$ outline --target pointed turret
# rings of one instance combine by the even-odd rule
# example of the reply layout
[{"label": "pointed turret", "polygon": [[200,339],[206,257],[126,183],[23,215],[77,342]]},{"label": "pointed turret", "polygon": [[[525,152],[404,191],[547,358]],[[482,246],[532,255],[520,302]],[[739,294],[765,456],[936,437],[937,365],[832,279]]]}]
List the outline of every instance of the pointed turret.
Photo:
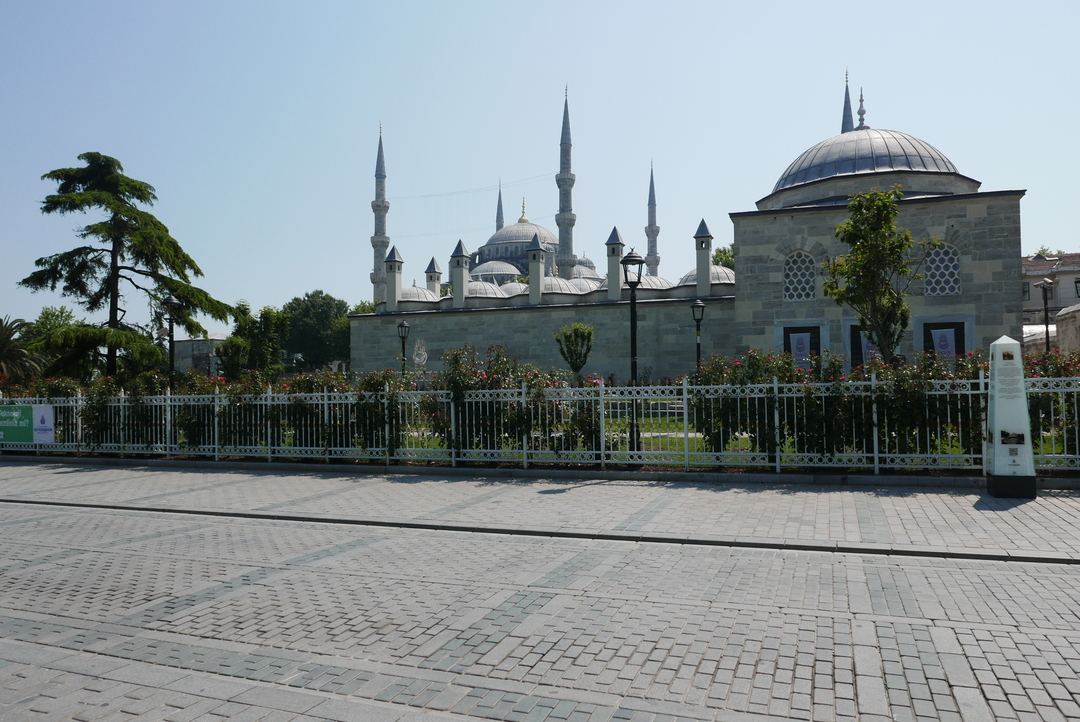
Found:
[{"label": "pointed turret", "polygon": [[572,279],[576,258],[573,252],[573,229],[577,219],[572,210],[572,189],[576,179],[571,170],[571,138],[568,105],[568,97],[564,101],[564,109],[560,147],[560,171],[556,176],[556,183],[559,190],[559,211],[556,216],[556,221],[559,231],[559,242],[556,260],[559,276],[568,280]]},{"label": "pointed turret", "polygon": [[433,293],[438,298],[441,292],[441,269],[433,256],[425,272],[427,289]]},{"label": "pointed turret", "polygon": [[616,227],[614,227],[605,244],[608,270],[607,279],[608,301],[619,301],[621,297],[622,285],[621,262],[624,246],[623,240]]},{"label": "pointed turret", "polygon": [[496,231],[501,230],[504,226],[503,203],[501,189],[501,182],[500,182],[497,207],[496,220]]},{"label": "pointed turret", "polygon": [[395,245],[389,252],[384,260],[386,293],[385,302],[385,311],[390,312],[395,312],[401,295],[403,260]]},{"label": "pointed turret", "polygon": [[657,276],[660,259],[657,246],[657,240],[660,229],[656,222],[656,204],[653,171],[650,167],[650,176],[648,210],[648,225],[644,228],[648,241],[648,249],[646,258],[647,276]]},{"label": "pointed turret", "polygon": [[377,304],[386,300],[386,287],[385,258],[390,240],[386,233],[386,217],[390,206],[386,198],[386,177],[381,125],[375,173],[375,198],[371,204],[374,215],[374,234],[371,238],[374,259],[373,268],[370,278],[373,288],[373,301]]},{"label": "pointed turret", "polygon": [[470,279],[469,274],[469,265],[470,255],[464,246],[460,238],[451,256],[451,282],[453,290],[453,308],[464,308]]},{"label": "pointed turret", "polygon": [[705,297],[709,295],[711,287],[712,243],[713,238],[703,218],[694,236],[696,244],[696,289],[698,297]]},{"label": "pointed turret", "polygon": [[848,85],[847,75],[845,73],[845,87],[844,102],[841,133],[851,132],[854,128],[849,88]]}]

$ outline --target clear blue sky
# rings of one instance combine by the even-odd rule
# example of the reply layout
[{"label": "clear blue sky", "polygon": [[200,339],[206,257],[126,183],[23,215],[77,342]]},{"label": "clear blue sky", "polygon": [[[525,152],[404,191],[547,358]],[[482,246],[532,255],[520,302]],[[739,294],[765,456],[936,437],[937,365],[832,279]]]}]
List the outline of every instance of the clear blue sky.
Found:
[{"label": "clear blue sky", "polygon": [[[1072,219],[1080,147],[1072,129],[1077,117],[1079,3],[1071,2],[739,3],[571,2],[152,2],[11,2],[0,5],[0,116],[4,150],[0,177],[0,315],[33,319],[44,305],[74,304],[56,294],[30,292],[15,285],[33,270],[34,259],[75,247],[74,228],[94,218],[41,215],[38,205],[56,186],[38,179],[49,170],[77,165],[81,152],[97,151],[120,159],[129,175],[154,185],[161,200],[152,210],[203,268],[199,284],[223,301],[277,306],[317,288],[352,303],[370,298],[373,173],[380,121],[384,129],[390,203],[387,232],[405,260],[405,282],[423,284],[423,270],[433,255],[444,268],[459,237],[472,252],[493,233],[497,183],[503,180],[507,222],[515,221],[524,195],[530,219],[556,231],[558,147],[564,87],[568,84],[574,147],[575,251],[603,261],[603,243],[614,226],[644,254],[649,162],[655,163],[662,276],[675,280],[693,266],[692,234],[704,216],[719,244],[732,240],[728,212],[750,210],[802,150],[840,131],[844,71],[850,71],[853,94],[865,88],[868,125],[911,133],[933,144],[986,190],[1028,189],[1022,208],[1025,253],[1041,245],[1080,251]],[[131,296],[129,319],[148,319],[142,299]]]}]

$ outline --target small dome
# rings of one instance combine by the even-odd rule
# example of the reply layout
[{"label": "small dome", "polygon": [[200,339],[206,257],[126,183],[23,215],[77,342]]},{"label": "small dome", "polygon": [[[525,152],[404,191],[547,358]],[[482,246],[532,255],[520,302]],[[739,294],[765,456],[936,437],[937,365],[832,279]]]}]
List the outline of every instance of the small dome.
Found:
[{"label": "small dome", "polygon": [[470,269],[470,276],[479,279],[484,279],[484,277],[501,276],[508,276],[515,277],[521,274],[515,265],[503,261],[493,260],[480,264],[474,268]]},{"label": "small dome", "polygon": [[570,282],[557,276],[545,276],[542,281],[541,286],[542,293],[556,293],[577,294],[581,292]]},{"label": "small dome", "polygon": [[[662,290],[671,288],[675,285],[663,277],[643,275],[641,278],[640,289],[645,289]],[[607,289],[608,285],[607,278],[597,287],[601,289]],[[627,288],[627,284],[623,280],[622,287]]]},{"label": "small dome", "polygon": [[577,261],[575,268],[580,267],[584,267],[590,269],[595,273],[595,264],[593,261],[583,254]]},{"label": "small dome", "polygon": [[480,297],[503,298],[507,296],[498,285],[489,282],[481,281],[471,281],[468,285],[466,296],[471,297]]},{"label": "small dome", "polygon": [[508,282],[499,287],[507,297],[522,294],[527,294],[529,291],[529,286],[527,283],[517,282]]},{"label": "small dome", "polygon": [[399,301],[414,301],[439,302],[439,297],[428,289],[426,288],[413,285],[413,286],[402,288],[400,294]]},{"label": "small dome", "polygon": [[947,157],[931,145],[913,136],[901,132],[863,127],[839,134],[820,142],[803,153],[787,168],[775,185],[773,193],[786,188],[836,176],[898,171],[910,171],[958,174],[957,169]]},{"label": "small dome", "polygon": [[598,277],[594,278],[576,275],[570,282],[579,292],[586,293],[593,291],[600,287],[602,280]]},{"label": "small dome", "polygon": [[[578,263],[572,268],[572,275],[573,279],[584,278],[602,280],[595,270],[595,267],[589,259],[583,258],[578,260]],[[586,261],[589,263],[582,263]]]},{"label": "small dome", "polygon": [[554,252],[558,245],[558,239],[550,230],[526,220],[517,223],[505,226],[493,234],[484,245],[493,246],[505,243],[522,243],[527,245],[531,242],[534,235],[538,236],[541,242],[549,252]]},{"label": "small dome", "polygon": [[[733,271],[726,267],[718,265],[712,265],[710,268],[710,284],[725,283],[733,284],[735,281],[735,276]],[[690,285],[695,285],[697,281],[696,269],[693,269],[682,277],[677,285],[679,286]]]}]

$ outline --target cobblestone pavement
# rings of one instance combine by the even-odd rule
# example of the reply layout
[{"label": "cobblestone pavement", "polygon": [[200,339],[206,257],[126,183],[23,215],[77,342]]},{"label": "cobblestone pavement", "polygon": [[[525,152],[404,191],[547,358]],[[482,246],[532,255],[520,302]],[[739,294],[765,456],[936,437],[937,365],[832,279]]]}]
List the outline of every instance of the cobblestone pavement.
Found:
[{"label": "cobblestone pavement", "polygon": [[[989,499],[973,492],[608,481],[485,480],[481,478],[172,470],[0,462],[0,719],[111,720],[329,719],[414,720],[481,718],[526,722],[675,722],[679,720],[1045,720],[1080,719],[1080,494],[1054,493],[1023,503]],[[245,512],[310,517],[305,521],[239,517]],[[397,522],[445,524],[446,528],[405,528]]]}]

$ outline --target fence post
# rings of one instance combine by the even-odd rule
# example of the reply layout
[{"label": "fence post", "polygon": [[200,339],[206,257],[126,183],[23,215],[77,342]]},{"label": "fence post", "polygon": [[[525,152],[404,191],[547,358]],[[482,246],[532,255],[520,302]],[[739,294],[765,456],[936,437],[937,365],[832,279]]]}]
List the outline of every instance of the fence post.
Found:
[{"label": "fence post", "polygon": [[[522,434],[523,464],[523,468],[528,469],[529,453],[528,439],[529,435],[527,428],[524,428]],[[528,412],[526,382],[522,380],[521,392],[522,396],[521,402],[522,406],[522,417],[524,418]],[[527,427],[523,423],[522,427]]]},{"label": "fence post", "polygon": [[773,379],[774,405],[773,415],[774,423],[775,459],[775,471],[778,475],[781,471],[781,449],[780,426],[780,403],[778,379],[775,375]]},{"label": "fence post", "polygon": [[390,421],[389,384],[384,384],[384,460],[387,467],[389,466],[390,458]]},{"label": "fence post", "polygon": [[171,388],[166,388],[165,393],[165,437],[166,459],[170,459],[172,451],[172,415],[171,392]]},{"label": "fence post", "polygon": [[324,385],[323,390],[323,439],[325,463],[329,464],[330,458],[330,446],[331,442],[330,423],[330,410],[329,395],[326,387]]},{"label": "fence post", "polygon": [[984,477],[987,473],[987,444],[988,430],[987,426],[988,422],[987,412],[988,388],[985,382],[985,375],[984,371],[981,367],[979,370],[979,383],[976,401],[979,405],[982,420],[980,425],[981,427],[982,448],[980,460],[980,467]]},{"label": "fence post", "polygon": [[452,467],[456,467],[457,463],[457,428],[455,406],[453,400],[453,396],[451,393],[450,402],[450,419],[451,425],[449,441],[450,441],[450,446]]},{"label": "fence post", "polygon": [[126,439],[126,403],[125,405],[126,395],[121,387],[118,398],[119,400],[120,431],[119,438],[119,451],[120,458],[124,458],[124,451]]},{"label": "fence post", "polygon": [[605,406],[604,381],[601,377],[598,389],[598,397],[600,420],[600,453],[601,469],[604,470],[606,466],[606,408]]},{"label": "fence post", "polygon": [[688,379],[684,376],[682,385],[683,403],[684,429],[684,447],[685,461],[684,465],[685,471],[690,471],[690,452],[689,429],[689,410],[688,387]]},{"label": "fence post", "polygon": [[83,448],[83,398],[82,389],[77,389],[75,413],[76,421],[76,442],[77,456],[81,456]]},{"label": "fence post", "polygon": [[214,457],[215,461],[219,461],[221,446],[220,439],[219,416],[220,407],[219,406],[219,389],[215,386],[214,390],[213,411],[213,424],[214,434],[213,438],[214,448]]},{"label": "fence post", "polygon": [[272,387],[268,383],[266,392],[266,396],[264,404],[264,414],[266,421],[266,439],[268,458],[268,462],[272,461],[273,455],[271,412],[271,399]]},{"label": "fence post", "polygon": [[873,435],[873,443],[874,475],[880,474],[880,461],[878,407],[876,393],[876,372],[871,372],[871,395],[872,413]]}]

